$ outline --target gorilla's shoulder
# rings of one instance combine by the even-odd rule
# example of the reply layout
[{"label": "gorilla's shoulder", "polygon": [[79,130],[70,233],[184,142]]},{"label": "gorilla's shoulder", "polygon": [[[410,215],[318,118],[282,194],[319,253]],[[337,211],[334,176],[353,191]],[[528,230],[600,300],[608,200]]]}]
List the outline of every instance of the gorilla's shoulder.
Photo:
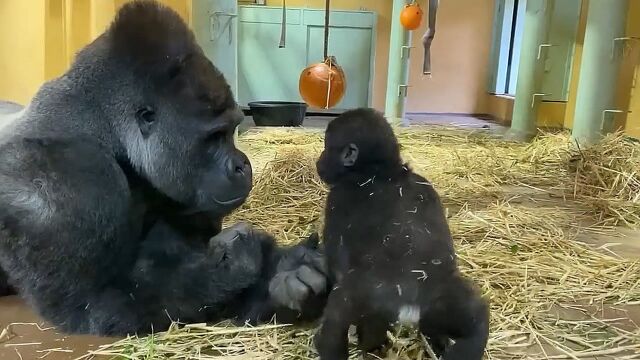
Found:
[{"label": "gorilla's shoulder", "polygon": [[17,135],[0,144],[0,208],[13,208],[17,206],[34,213],[41,214],[41,209],[37,206],[53,209],[53,203],[67,203],[69,207],[69,201],[79,201],[86,204],[109,203],[124,208],[128,197],[128,181],[115,159],[104,146],[92,139],[79,136],[73,137],[34,137]]},{"label": "gorilla's shoulder", "polygon": [[97,168],[116,162],[108,148],[91,138],[82,136],[62,137],[57,134],[53,136],[25,136],[17,134],[0,143],[0,173],[6,175],[11,173],[11,169],[20,171],[14,175],[22,174],[26,171],[41,172],[51,167],[56,167],[68,169],[75,169],[80,172]]}]

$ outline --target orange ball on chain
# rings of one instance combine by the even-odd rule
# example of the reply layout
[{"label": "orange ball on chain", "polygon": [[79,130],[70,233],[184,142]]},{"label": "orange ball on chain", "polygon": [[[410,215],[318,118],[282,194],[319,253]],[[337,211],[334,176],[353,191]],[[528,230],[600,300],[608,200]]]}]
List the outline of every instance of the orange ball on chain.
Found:
[{"label": "orange ball on chain", "polygon": [[418,3],[414,2],[411,4],[407,4],[401,13],[400,17],[400,21],[404,28],[408,30],[416,30],[420,26],[423,16],[423,12]]},{"label": "orange ball on chain", "polygon": [[338,65],[333,57],[329,57],[323,62],[314,64],[304,69],[300,76],[299,83],[299,91],[304,101],[310,106],[318,108],[329,108],[333,107],[343,98],[346,87],[346,78],[343,69]]}]

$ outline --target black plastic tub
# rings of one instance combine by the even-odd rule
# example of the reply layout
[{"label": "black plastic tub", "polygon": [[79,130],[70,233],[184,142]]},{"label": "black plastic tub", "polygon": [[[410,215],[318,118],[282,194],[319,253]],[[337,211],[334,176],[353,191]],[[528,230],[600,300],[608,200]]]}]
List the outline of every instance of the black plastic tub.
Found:
[{"label": "black plastic tub", "polygon": [[308,104],[301,102],[269,101],[258,101],[248,103],[255,125],[258,126],[290,126],[292,127],[301,126],[306,115]]}]

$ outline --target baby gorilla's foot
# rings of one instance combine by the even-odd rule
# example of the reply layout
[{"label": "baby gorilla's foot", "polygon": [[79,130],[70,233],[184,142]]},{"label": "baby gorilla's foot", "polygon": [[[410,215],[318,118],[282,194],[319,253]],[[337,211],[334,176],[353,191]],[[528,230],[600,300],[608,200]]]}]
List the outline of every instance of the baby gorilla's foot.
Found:
[{"label": "baby gorilla's foot", "polygon": [[364,352],[371,353],[382,350],[389,342],[387,335],[387,331],[390,327],[388,322],[381,319],[373,318],[366,318],[357,326],[358,348]]}]

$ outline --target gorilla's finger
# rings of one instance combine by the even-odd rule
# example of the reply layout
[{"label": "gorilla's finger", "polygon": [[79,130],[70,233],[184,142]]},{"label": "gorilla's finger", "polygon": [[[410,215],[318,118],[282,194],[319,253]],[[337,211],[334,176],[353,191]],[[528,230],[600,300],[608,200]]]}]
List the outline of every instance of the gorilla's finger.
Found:
[{"label": "gorilla's finger", "polygon": [[301,307],[301,303],[306,299],[309,294],[311,290],[305,283],[301,281],[295,276],[292,274],[289,276],[287,276],[285,281],[289,296],[289,306],[293,309],[300,311]]},{"label": "gorilla's finger", "polygon": [[317,232],[313,232],[304,242],[304,246],[309,249],[315,250],[318,246],[320,241],[319,235]]},{"label": "gorilla's finger", "polygon": [[301,311],[300,297],[304,298],[309,289],[303,284],[296,279],[292,272],[284,272],[276,274],[269,285],[269,294],[273,302],[277,305],[286,307],[294,310]]},{"label": "gorilla's finger", "polygon": [[240,222],[228,228],[224,229],[218,234],[210,239],[210,243],[221,244],[229,244],[242,237],[243,238],[247,236],[251,231],[251,224],[244,222]]},{"label": "gorilla's finger", "polygon": [[221,233],[224,233],[225,231],[234,232],[245,235],[250,233],[252,230],[252,226],[250,223],[246,222],[242,221],[244,222],[239,222],[222,231]]},{"label": "gorilla's finger", "polygon": [[307,260],[307,264],[313,266],[316,270],[320,272],[326,276],[329,274],[328,265],[326,259],[324,255],[316,251],[310,251],[308,250],[306,254],[305,260]]},{"label": "gorilla's finger", "polygon": [[288,273],[277,273],[272,279],[269,284],[269,294],[272,299],[276,304],[281,305],[288,305],[289,300],[289,296],[287,291],[285,279]]},{"label": "gorilla's finger", "polygon": [[305,247],[304,244],[298,244],[293,247],[287,255],[287,256],[292,262],[293,263],[297,262],[299,263],[303,261],[307,255],[307,254],[310,250]]},{"label": "gorilla's finger", "polygon": [[317,271],[308,266],[304,265],[296,271],[296,275],[297,279],[307,285],[317,295],[323,292],[326,288],[327,281],[325,276]]}]

